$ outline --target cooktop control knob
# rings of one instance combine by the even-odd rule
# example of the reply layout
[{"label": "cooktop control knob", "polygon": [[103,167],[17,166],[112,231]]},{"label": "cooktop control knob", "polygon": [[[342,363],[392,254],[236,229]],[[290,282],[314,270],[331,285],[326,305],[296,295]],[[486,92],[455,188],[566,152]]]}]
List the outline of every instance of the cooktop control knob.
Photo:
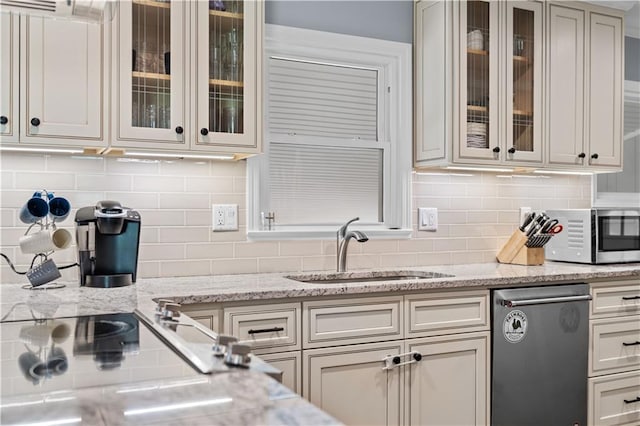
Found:
[{"label": "cooktop control knob", "polygon": [[172,320],[180,317],[180,311],[181,305],[177,303],[168,302],[165,303],[161,313],[161,318],[165,320]]},{"label": "cooktop control knob", "polygon": [[224,356],[226,353],[229,345],[237,342],[237,338],[233,336],[223,335],[219,335],[213,348],[213,354],[220,357]]},{"label": "cooktop control knob", "polygon": [[250,353],[251,355],[251,347],[245,344],[233,343],[228,350],[224,360],[225,364],[232,366],[244,367],[248,367],[251,360]]},{"label": "cooktop control knob", "polygon": [[161,315],[163,312],[166,304],[169,303],[174,303],[174,301],[170,299],[159,299],[157,302],[156,308],[155,311],[157,315]]}]

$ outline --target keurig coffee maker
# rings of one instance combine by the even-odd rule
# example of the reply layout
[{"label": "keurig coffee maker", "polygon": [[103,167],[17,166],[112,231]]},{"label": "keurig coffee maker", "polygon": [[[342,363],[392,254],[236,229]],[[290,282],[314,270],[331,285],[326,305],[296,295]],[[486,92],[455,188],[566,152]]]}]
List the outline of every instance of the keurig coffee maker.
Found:
[{"label": "keurig coffee maker", "polygon": [[94,206],[80,208],[76,214],[76,238],[78,249],[78,260],[80,271],[80,285],[90,287],[117,287],[130,285],[136,281],[137,264],[141,221],[139,213],[126,207],[122,207],[120,202],[105,200],[99,202]]}]

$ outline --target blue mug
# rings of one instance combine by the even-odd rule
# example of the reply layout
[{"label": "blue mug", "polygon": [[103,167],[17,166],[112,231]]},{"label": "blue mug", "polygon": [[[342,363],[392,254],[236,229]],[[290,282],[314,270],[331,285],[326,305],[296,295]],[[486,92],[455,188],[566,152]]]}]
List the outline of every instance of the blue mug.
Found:
[{"label": "blue mug", "polygon": [[49,215],[54,222],[61,222],[65,220],[68,216],[70,212],[71,208],[71,204],[66,198],[60,197],[54,197],[50,199],[48,204],[49,208]]},{"label": "blue mug", "polygon": [[33,197],[29,199],[21,209],[19,215],[20,220],[24,223],[30,224],[38,221],[47,216],[49,212],[49,205],[46,199],[41,196],[43,195],[39,192],[35,192]]}]

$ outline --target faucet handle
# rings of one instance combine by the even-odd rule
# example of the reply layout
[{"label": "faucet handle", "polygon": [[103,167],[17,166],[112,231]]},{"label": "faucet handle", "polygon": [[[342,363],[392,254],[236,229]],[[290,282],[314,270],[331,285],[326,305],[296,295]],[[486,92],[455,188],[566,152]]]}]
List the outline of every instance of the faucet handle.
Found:
[{"label": "faucet handle", "polygon": [[338,237],[344,238],[343,237],[346,235],[346,231],[349,225],[354,222],[359,220],[359,217],[357,217],[350,220],[341,227],[339,228],[338,233]]}]

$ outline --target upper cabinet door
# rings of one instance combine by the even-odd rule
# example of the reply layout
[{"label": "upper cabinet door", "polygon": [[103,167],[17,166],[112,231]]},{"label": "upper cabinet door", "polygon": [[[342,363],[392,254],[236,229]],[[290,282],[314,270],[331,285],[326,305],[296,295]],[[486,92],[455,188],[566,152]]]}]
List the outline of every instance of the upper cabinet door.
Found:
[{"label": "upper cabinet door", "polygon": [[263,2],[234,0],[224,1],[195,2],[196,12],[196,88],[196,145],[196,149],[238,152],[239,147],[245,152],[258,151],[257,103],[261,74],[258,69],[261,65],[262,35],[262,14]]},{"label": "upper cabinet door", "polygon": [[116,47],[114,58],[114,71],[116,76],[114,84],[114,136],[114,145],[133,147],[151,147],[184,149],[186,137],[185,108],[185,71],[187,47],[185,22],[188,3],[184,1],[134,0],[120,2],[118,16],[114,21],[114,43]]},{"label": "upper cabinet door", "polygon": [[51,19],[33,16],[23,16],[21,23],[21,118],[22,140],[26,142],[72,145],[90,145],[92,141],[101,141],[105,138],[102,124],[104,103],[103,90],[103,25],[59,19]]},{"label": "upper cabinet door", "polygon": [[608,166],[621,167],[622,130],[623,58],[622,18],[604,15],[597,13],[590,13],[588,61],[587,71],[589,75],[588,93],[587,132],[588,159],[591,166]]},{"label": "upper cabinet door", "polygon": [[584,83],[585,79],[584,58],[584,39],[585,15],[584,11],[552,4],[549,9],[548,30],[547,80],[547,129],[548,162],[552,165],[579,165],[586,164],[583,144],[584,138]]},{"label": "upper cabinet door", "polygon": [[506,119],[507,127],[505,147],[507,151],[506,156],[507,161],[521,161],[542,162],[542,27],[543,5],[537,2],[509,2],[507,6],[506,59]]},{"label": "upper cabinet door", "polygon": [[499,43],[498,36],[498,19],[500,2],[474,0],[460,3],[460,112],[460,128],[457,159],[481,159],[496,160],[500,159],[500,136],[498,132],[498,90]]},{"label": "upper cabinet door", "polygon": [[18,17],[10,13],[0,13],[0,136],[2,142],[17,142],[18,138],[18,105],[19,59],[18,54],[19,26]]}]

